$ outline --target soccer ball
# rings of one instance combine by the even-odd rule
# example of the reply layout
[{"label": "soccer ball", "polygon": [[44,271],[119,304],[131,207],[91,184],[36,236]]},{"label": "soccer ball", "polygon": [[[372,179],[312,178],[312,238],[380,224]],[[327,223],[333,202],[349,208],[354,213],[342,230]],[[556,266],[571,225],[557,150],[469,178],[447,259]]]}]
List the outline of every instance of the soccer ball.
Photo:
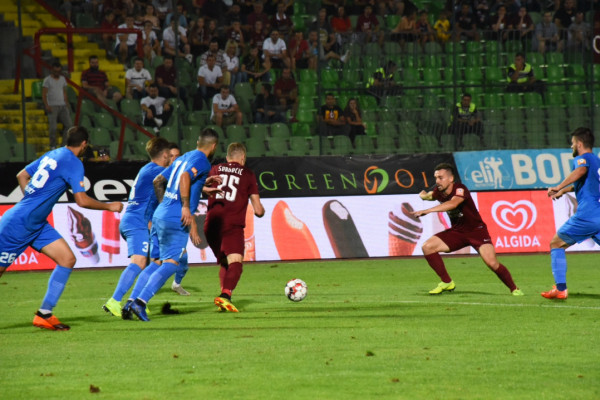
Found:
[{"label": "soccer ball", "polygon": [[285,289],[285,293],[289,300],[296,302],[298,302],[302,300],[306,297],[307,293],[307,285],[303,280],[299,279],[294,279],[287,282]]}]

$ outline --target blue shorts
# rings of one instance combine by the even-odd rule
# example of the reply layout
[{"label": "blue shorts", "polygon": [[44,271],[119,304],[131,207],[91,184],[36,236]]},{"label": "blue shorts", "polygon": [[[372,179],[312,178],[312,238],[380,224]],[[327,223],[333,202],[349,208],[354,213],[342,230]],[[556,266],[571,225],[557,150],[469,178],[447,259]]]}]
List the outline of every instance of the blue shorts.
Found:
[{"label": "blue shorts", "polygon": [[150,259],[160,259],[160,250],[158,240],[158,234],[154,226],[155,225],[153,225],[150,232]]},{"label": "blue shorts", "polygon": [[128,257],[135,255],[148,256],[150,247],[150,235],[148,229],[142,229],[131,229],[124,231],[120,232],[123,238],[126,240],[128,249]]},{"label": "blue shorts", "polygon": [[15,260],[26,248],[30,246],[36,250],[39,251],[46,246],[62,238],[62,237],[49,223],[45,223],[41,228],[33,231],[26,230],[22,225],[14,223],[8,215],[0,219],[0,267],[9,267]]},{"label": "blue shorts", "polygon": [[560,227],[557,234],[563,241],[569,245],[581,242],[591,237],[596,243],[600,245],[600,221],[590,221],[581,219],[576,214],[568,218],[570,219]]},{"label": "blue shorts", "polygon": [[181,222],[173,222],[155,218],[153,220],[153,226],[156,230],[158,238],[160,258],[161,261],[169,259],[172,259],[178,262],[185,252],[189,235],[189,230],[181,225]]}]

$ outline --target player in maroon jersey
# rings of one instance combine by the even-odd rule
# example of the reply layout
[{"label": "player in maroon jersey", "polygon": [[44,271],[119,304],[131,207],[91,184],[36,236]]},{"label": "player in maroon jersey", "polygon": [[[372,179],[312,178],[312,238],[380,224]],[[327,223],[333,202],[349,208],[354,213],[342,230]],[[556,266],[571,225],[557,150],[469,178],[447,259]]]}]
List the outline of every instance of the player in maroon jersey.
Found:
[{"label": "player in maroon jersey", "polygon": [[510,290],[513,295],[520,296],[524,293],[516,286],[508,269],[498,261],[486,224],[482,220],[469,191],[463,184],[455,183],[454,170],[452,165],[445,163],[435,166],[435,173],[436,187],[427,193],[424,189],[419,195],[421,199],[430,201],[437,200],[441,203],[429,209],[412,212],[417,217],[436,212],[447,212],[451,222],[451,228],[436,234],[430,238],[423,244],[422,249],[426,259],[431,267],[442,280],[429,294],[439,294],[445,291],[451,291],[455,290],[455,284],[448,274],[439,252],[452,252],[471,245],[480,255],[485,263]]},{"label": "player in maroon jersey", "polygon": [[244,166],[246,161],[246,150],[244,145],[240,143],[231,143],[228,147],[226,158],[227,162],[213,166],[208,176],[220,175],[222,182],[219,186],[223,193],[209,198],[207,214],[204,229],[208,243],[221,266],[219,274],[221,285],[221,294],[213,301],[222,311],[238,312],[237,308],[231,303],[231,296],[242,274],[242,263],[244,252],[244,232],[246,213],[249,199],[257,217],[262,217],[265,211],[258,193],[258,187],[255,175],[250,169]]}]

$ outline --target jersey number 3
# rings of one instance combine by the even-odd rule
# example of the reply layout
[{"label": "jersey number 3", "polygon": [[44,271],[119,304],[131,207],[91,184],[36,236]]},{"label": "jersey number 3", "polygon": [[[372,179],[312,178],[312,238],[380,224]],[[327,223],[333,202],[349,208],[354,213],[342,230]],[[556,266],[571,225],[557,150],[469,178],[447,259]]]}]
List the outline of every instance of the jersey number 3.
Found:
[{"label": "jersey number 3", "polygon": [[232,202],[235,201],[237,193],[237,186],[241,180],[238,176],[221,174],[222,182],[217,188],[223,190],[226,186],[231,190],[225,191],[216,195],[216,199],[221,199],[225,198],[227,200]]}]

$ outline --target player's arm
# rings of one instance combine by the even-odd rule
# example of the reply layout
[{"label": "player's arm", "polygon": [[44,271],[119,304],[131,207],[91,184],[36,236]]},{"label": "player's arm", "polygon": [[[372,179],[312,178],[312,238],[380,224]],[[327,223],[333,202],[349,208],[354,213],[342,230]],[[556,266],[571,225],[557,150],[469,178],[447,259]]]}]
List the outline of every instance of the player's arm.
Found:
[{"label": "player's arm", "polygon": [[31,177],[28,172],[24,169],[17,174],[17,179],[20,187],[23,194],[25,193],[25,189]]},{"label": "player's arm", "polygon": [[201,239],[198,233],[197,227],[197,223],[195,218],[192,218],[191,222],[190,231],[190,238],[192,242],[195,246],[199,246],[202,240]]},{"label": "player's arm", "polygon": [[250,195],[250,201],[252,206],[254,210],[254,214],[258,217],[260,218],[264,216],[265,212],[265,210],[260,200],[260,196],[257,194],[254,194]]},{"label": "player's arm", "polygon": [[156,196],[159,203],[161,203],[164,197],[167,181],[166,177],[160,174],[158,175],[157,175],[153,181],[153,185]]},{"label": "player's arm", "polygon": [[191,213],[190,206],[190,198],[191,178],[188,172],[186,171],[181,174],[179,185],[180,189],[180,196],[182,207],[182,215],[181,220],[184,226],[190,226],[194,218]]},{"label": "player's arm", "polygon": [[[568,191],[562,191],[568,186],[572,184],[581,178],[584,177],[587,172],[588,168],[587,166],[581,166],[574,169],[558,186],[552,187],[548,189],[548,196],[554,199],[557,199]],[[569,191],[573,190],[572,187]]]},{"label": "player's arm", "polygon": [[429,201],[433,201],[433,191],[430,191],[428,192],[424,190],[423,190],[419,193],[419,197],[423,200]]},{"label": "player's arm", "polygon": [[420,217],[427,214],[437,212],[444,212],[452,210],[457,208],[464,200],[464,198],[458,196],[454,196],[448,201],[440,204],[431,208],[425,210],[415,211],[411,214],[416,217]]},{"label": "player's arm", "polygon": [[113,212],[121,212],[123,208],[123,204],[120,202],[113,202],[107,203],[101,202],[90,197],[86,193],[82,191],[74,194],[75,200],[78,206],[89,209],[100,210],[105,210]]}]

